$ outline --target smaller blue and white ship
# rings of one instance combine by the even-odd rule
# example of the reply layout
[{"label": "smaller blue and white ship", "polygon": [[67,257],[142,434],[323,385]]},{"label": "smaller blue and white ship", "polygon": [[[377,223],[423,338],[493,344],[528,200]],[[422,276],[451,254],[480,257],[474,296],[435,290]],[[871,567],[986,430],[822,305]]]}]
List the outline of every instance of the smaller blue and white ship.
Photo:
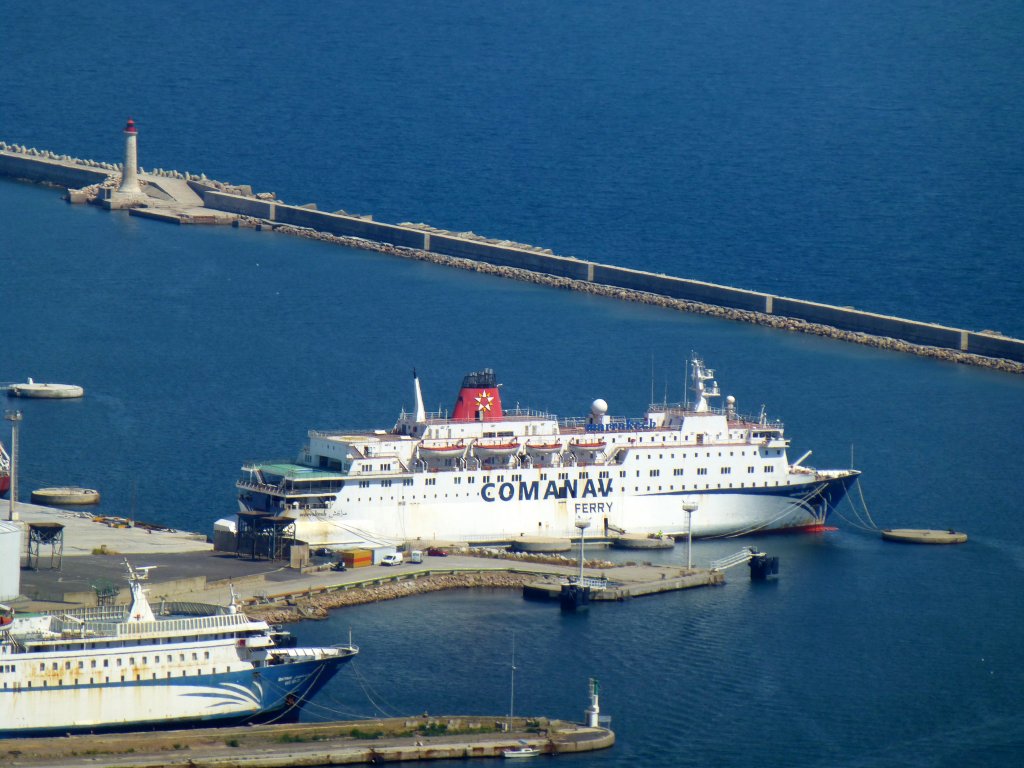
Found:
[{"label": "smaller blue and white ship", "polygon": [[126,560],[131,596],[131,605],[18,615],[6,610],[0,621],[0,737],[197,725],[239,724],[276,721],[297,715],[302,703],[323,686],[359,649],[352,644],[327,647],[293,647],[264,621],[252,620],[240,610],[234,598],[228,607],[197,603],[163,602],[154,611],[143,587],[149,568],[133,568]]}]

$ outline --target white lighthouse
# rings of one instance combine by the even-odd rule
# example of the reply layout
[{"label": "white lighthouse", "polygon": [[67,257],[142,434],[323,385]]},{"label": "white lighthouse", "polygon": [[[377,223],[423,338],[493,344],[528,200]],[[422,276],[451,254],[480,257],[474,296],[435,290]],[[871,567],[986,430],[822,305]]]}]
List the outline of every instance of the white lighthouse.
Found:
[{"label": "white lighthouse", "polygon": [[137,132],[133,119],[129,118],[124,130],[125,138],[125,152],[122,177],[121,183],[117,191],[127,195],[141,195],[142,191],[139,183],[137,169]]}]

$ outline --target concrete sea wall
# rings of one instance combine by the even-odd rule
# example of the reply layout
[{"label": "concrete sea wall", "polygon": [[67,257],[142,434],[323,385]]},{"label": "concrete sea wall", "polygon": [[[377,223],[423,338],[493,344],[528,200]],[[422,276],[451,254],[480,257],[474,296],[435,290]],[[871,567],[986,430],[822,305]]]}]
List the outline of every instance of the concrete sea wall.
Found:
[{"label": "concrete sea wall", "polygon": [[[204,193],[206,206],[270,222],[288,232],[289,227],[339,238],[349,245],[385,244],[393,248],[376,248],[387,252],[522,279],[732,319],[825,336],[964,363],[987,366],[1018,373],[1024,372],[1024,340],[983,332],[972,331],[847,308],[560,256],[538,249],[454,236],[409,226],[385,224],[359,217],[216,192]],[[542,276],[567,279],[569,283],[550,282]],[[981,358],[1017,363],[1006,365]],[[483,264],[497,269],[479,268]]]},{"label": "concrete sea wall", "polygon": [[[83,161],[74,162],[72,158],[49,152],[19,148],[8,151],[0,151],[0,175],[33,182],[75,188],[83,187],[104,182],[116,169],[113,165],[95,163],[90,165]],[[7,150],[8,146],[0,142],[0,150]]]},{"label": "concrete sea wall", "polygon": [[[319,211],[315,205],[288,205],[268,193],[253,196],[247,184],[240,187],[213,182],[192,185],[206,208],[246,218],[286,232],[492,274],[606,296],[854,342],[968,364],[979,365],[1024,374],[1024,340],[1007,337],[992,331],[973,331],[682,278],[556,255],[547,249],[477,236],[472,233],[452,233],[422,224],[389,224],[373,221],[372,217]],[[73,188],[101,184],[119,172],[119,166],[63,156],[0,142],[0,175]],[[155,174],[207,181],[205,177],[158,170]]]}]

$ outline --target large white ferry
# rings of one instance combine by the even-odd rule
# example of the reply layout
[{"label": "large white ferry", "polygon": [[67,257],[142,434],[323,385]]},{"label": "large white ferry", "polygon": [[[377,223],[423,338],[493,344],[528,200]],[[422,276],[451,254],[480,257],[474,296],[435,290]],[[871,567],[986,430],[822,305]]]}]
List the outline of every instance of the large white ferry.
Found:
[{"label": "large white ferry", "polygon": [[128,563],[131,605],[12,616],[8,609],[0,620],[0,737],[205,724],[264,722],[295,716],[304,700],[326,683],[359,649],[353,645],[319,648],[291,647],[263,621],[250,620],[233,604],[227,607],[193,603],[163,603],[154,611],[141,584],[149,569],[133,569]]},{"label": "large white ferry", "polygon": [[[712,370],[695,357],[690,362],[692,404],[653,404],[642,418],[609,417],[605,400],[594,400],[588,417],[561,420],[550,414],[520,409],[503,410],[496,377],[490,369],[466,375],[451,415],[425,412],[418,377],[413,373],[415,412],[401,414],[392,430],[329,432],[313,430],[295,462],[248,462],[238,483],[240,511],[248,518],[261,515],[293,520],[296,538],[317,546],[379,545],[421,539],[475,542],[503,542],[523,535],[565,537],[578,534],[577,519],[587,517],[592,532],[687,533],[692,522],[693,536],[732,536],[772,530],[821,526],[860,472],[852,469],[820,470],[802,466],[810,452],[791,464],[787,456],[788,444],[781,422],[740,417],[730,395],[724,409],[713,409],[709,401],[721,395]],[[236,531],[236,520],[222,518],[215,526],[220,537]]]}]

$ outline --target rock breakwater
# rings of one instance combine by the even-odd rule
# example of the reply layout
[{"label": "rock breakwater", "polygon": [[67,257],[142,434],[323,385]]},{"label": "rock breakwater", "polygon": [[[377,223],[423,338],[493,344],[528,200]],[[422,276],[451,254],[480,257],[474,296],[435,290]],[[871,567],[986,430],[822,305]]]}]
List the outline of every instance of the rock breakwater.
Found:
[{"label": "rock breakwater", "polygon": [[474,588],[522,589],[526,584],[538,581],[538,574],[519,573],[496,571],[430,575],[418,578],[310,594],[293,597],[294,605],[283,605],[279,603],[246,605],[245,613],[251,617],[261,619],[273,624],[287,623],[308,619],[325,619],[331,609],[401,598],[451,589]]},{"label": "rock breakwater", "polygon": [[272,226],[274,231],[314,240],[384,253],[403,258],[425,261],[449,267],[489,274],[530,283],[656,306],[674,310],[763,326],[786,331],[803,333],[950,362],[988,368],[1010,373],[1024,374],[1024,363],[998,358],[992,358],[956,350],[912,343],[901,339],[839,329],[828,325],[767,313],[736,309],[564,277],[560,277],[513,267],[493,265],[483,262],[354,237],[335,235],[307,228],[273,224],[262,220],[248,219],[242,223],[247,226]]}]

